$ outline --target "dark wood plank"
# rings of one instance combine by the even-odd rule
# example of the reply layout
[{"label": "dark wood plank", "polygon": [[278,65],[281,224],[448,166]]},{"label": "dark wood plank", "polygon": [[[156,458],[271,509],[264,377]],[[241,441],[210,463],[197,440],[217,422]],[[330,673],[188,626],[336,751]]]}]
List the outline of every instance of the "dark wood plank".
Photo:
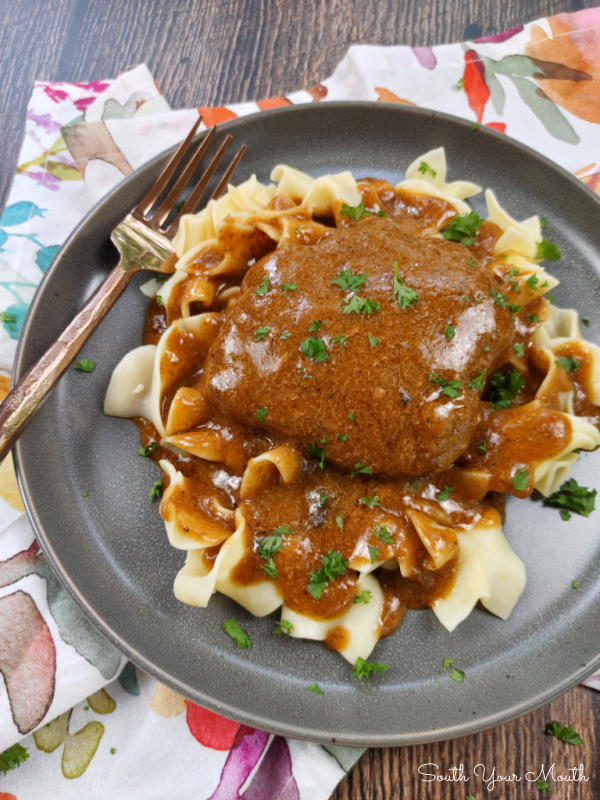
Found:
[{"label": "dark wood plank", "polygon": [[[481,766],[474,777],[475,766],[483,763],[488,781],[495,766],[495,775],[514,775],[522,778],[520,782],[497,783],[492,794],[505,800],[520,800],[525,796],[542,796],[535,790],[535,782],[528,783],[524,775],[529,772],[539,774],[543,764],[547,771],[554,764],[554,776],[568,775],[571,768],[583,765],[583,774],[588,780],[575,783],[549,781],[552,800],[572,799],[591,800],[598,797],[597,745],[596,730],[600,716],[600,694],[579,686],[549,704],[512,722],[475,735],[432,745],[387,749],[374,749],[367,751],[333,793],[331,800],[463,800],[471,793],[479,800],[491,794],[482,779]],[[578,748],[544,734],[545,724],[553,720],[572,726],[584,739],[584,744]],[[423,766],[422,773],[452,776],[450,769],[464,764],[464,775],[470,777],[469,782],[425,782],[418,768],[424,764],[437,764],[439,769]]]}]

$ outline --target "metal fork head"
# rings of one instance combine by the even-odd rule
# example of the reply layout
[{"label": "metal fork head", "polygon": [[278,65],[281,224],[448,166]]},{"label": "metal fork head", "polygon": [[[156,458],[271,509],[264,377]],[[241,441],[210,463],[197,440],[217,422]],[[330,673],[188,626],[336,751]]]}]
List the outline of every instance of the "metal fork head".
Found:
[{"label": "metal fork head", "polygon": [[[170,273],[174,271],[175,258],[171,242],[177,231],[182,215],[195,212],[211,180],[218,168],[232,140],[232,136],[227,136],[196,183],[189,196],[167,227],[162,226],[176,207],[181,195],[191,183],[193,175],[207,151],[215,135],[216,125],[212,128],[197,142],[192,141],[202,118],[200,115],[187,137],[171,158],[151,188],[130,214],[117,227],[111,237],[122,255],[121,268],[126,272],[142,269]],[[246,149],[243,144],[238,151],[207,201],[218,198],[223,194]],[[147,216],[187,156],[187,164],[160,205],[151,215]]]}]

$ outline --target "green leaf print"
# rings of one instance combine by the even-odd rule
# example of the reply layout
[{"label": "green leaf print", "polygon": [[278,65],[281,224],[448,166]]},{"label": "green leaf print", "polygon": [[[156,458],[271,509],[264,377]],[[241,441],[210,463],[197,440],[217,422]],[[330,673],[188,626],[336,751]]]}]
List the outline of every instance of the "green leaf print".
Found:
[{"label": "green leaf print", "polygon": [[521,98],[538,118],[553,137],[574,145],[580,143],[580,138],[558,108],[536,84],[523,78],[511,74],[510,78],[515,85]]}]

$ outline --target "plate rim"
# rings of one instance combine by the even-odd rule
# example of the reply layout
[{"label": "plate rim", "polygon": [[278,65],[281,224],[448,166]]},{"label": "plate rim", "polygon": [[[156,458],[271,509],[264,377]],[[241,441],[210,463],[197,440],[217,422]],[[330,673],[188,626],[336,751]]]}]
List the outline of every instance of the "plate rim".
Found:
[{"label": "plate rim", "polygon": [[[327,734],[296,725],[279,722],[241,711],[225,702],[206,696],[198,689],[190,700],[231,719],[275,734],[318,743],[360,747],[407,746],[440,742],[480,732],[508,722],[534,710],[563,694],[594,672],[600,665],[600,648],[596,655],[589,659],[585,666],[542,692],[502,710],[471,722],[464,722],[418,733],[397,733],[392,736],[373,734],[359,736],[342,732]],[[32,491],[28,484],[21,443],[17,441],[13,453],[18,485],[26,512],[40,546],[55,575],[93,626],[125,656],[142,669],[186,698],[190,688],[152,663],[126,642],[97,614],[74,584],[55,552],[38,517]],[[267,119],[284,115],[300,115],[333,106],[363,112],[369,108],[387,109],[398,114],[445,120],[479,136],[490,136],[504,142],[509,141],[511,147],[539,161],[568,180],[576,189],[597,205],[600,213],[600,197],[563,167],[527,145],[484,125],[475,132],[471,131],[472,122],[464,118],[426,108],[371,101],[327,101],[323,103],[301,103],[258,112],[249,116]],[[176,149],[177,145],[162,151],[126,176],[94,205],[80,221],[61,246],[37,288],[24,320],[16,349],[10,384],[15,384],[28,368],[23,362],[24,342],[35,326],[34,319],[40,304],[45,284],[56,271],[64,253],[87,222],[144,169],[161,160]],[[226,134],[247,120],[245,115],[218,125],[218,131]]]}]

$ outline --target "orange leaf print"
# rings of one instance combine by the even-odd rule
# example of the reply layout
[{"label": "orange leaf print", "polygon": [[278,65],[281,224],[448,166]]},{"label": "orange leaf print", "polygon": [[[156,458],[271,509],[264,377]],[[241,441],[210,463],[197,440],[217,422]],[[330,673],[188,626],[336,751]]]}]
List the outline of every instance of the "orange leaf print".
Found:
[{"label": "orange leaf print", "polygon": [[483,112],[486,104],[490,96],[489,90],[485,82],[485,73],[482,61],[474,50],[470,50],[465,53],[465,69],[463,77],[464,85],[464,89],[468,99],[469,106],[476,115],[478,123],[482,123]]},{"label": "orange leaf print", "polygon": [[276,97],[257,101],[257,104],[261,110],[267,110],[293,104],[285,97]]},{"label": "orange leaf print", "polygon": [[378,102],[387,102],[406,105],[413,106],[417,107],[417,104],[407,100],[399,97],[386,88],[379,87],[375,87],[375,91],[377,92],[378,96]]},{"label": "orange leaf print", "polygon": [[561,14],[547,18],[554,38],[549,38],[540,26],[534,25],[531,29],[531,39],[525,49],[526,55],[539,63],[540,72],[533,76],[546,94],[555,103],[579,118],[595,123],[600,123],[600,8],[590,8],[571,14]]},{"label": "orange leaf print", "polygon": [[237,118],[235,113],[224,107],[207,107],[205,108],[197,108],[198,112],[202,115],[204,124],[208,127],[212,127],[214,125]]}]

